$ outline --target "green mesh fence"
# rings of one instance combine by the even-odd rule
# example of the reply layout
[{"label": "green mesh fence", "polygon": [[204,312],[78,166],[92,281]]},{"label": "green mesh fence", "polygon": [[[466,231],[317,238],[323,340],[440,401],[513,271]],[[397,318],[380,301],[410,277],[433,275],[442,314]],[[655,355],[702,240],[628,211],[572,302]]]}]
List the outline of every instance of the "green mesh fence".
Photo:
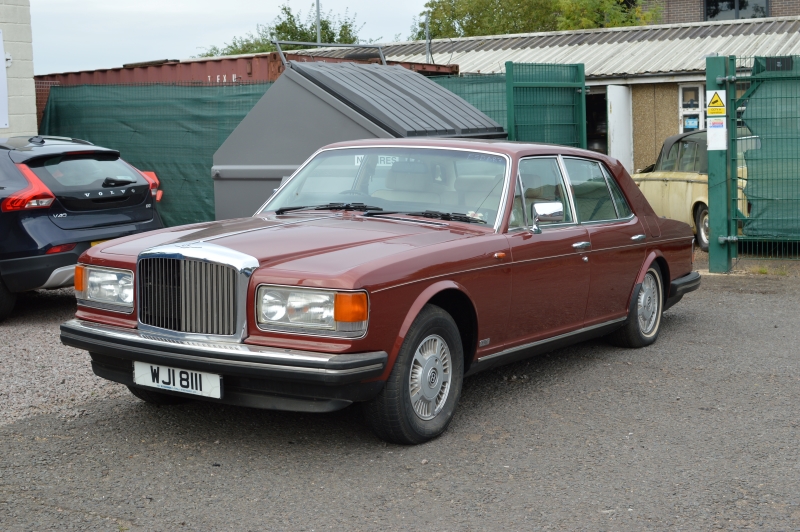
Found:
[{"label": "green mesh fence", "polygon": [[211,171],[213,154],[269,88],[269,83],[210,86],[189,84],[111,85],[88,85],[56,87],[51,88],[41,127],[41,134],[81,138],[101,146],[119,150],[123,158],[141,170],[154,171],[160,179],[164,196],[158,207],[166,226],[214,220],[214,195]]},{"label": "green mesh fence", "polygon": [[737,191],[732,201],[733,220],[731,226],[739,241],[738,250],[740,258],[749,256],[763,258],[799,258],[800,244],[800,56],[790,57],[769,57],[737,58],[736,109],[737,128],[733,129],[729,148],[731,161],[736,161],[736,180],[739,186],[730,188]]},{"label": "green mesh fence", "polygon": [[[502,125],[508,131],[510,140],[551,143],[586,148],[585,78],[583,64],[571,65],[506,63],[506,73],[511,72],[511,80],[504,74],[496,74],[435,77],[430,79],[458,95]],[[508,101],[512,102],[513,113],[508,112]]]},{"label": "green mesh fence", "polygon": [[491,74],[483,75],[477,74],[475,75],[451,76],[432,77],[428,79],[456,94],[469,103],[507,129],[506,83],[505,74]]}]

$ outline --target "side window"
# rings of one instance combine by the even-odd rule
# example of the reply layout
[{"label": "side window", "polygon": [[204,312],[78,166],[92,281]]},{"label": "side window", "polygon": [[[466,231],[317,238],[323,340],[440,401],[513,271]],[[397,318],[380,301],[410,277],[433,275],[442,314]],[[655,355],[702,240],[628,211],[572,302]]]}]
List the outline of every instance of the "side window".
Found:
[{"label": "side window", "polygon": [[608,182],[617,211],[618,217],[622,219],[630,217],[632,214],[630,207],[616,180],[611,173],[606,167],[601,165],[604,174]]},{"label": "side window", "polygon": [[611,220],[618,218],[616,213],[609,189],[599,163],[587,160],[570,158],[565,158],[564,162],[571,185],[579,222],[585,222]]},{"label": "side window", "polygon": [[539,225],[545,225],[561,223],[569,223],[574,221],[565,184],[556,158],[552,157],[522,159],[519,164],[519,172],[522,185],[524,210],[529,226],[537,217]]},{"label": "side window", "polygon": [[696,167],[697,145],[695,142],[689,141],[680,141],[681,146],[680,157],[677,170],[681,172],[694,172]]},{"label": "side window", "polygon": [[676,171],[676,165],[678,158],[678,154],[680,143],[676,142],[671,147],[667,155],[662,159],[661,164],[660,171]]}]

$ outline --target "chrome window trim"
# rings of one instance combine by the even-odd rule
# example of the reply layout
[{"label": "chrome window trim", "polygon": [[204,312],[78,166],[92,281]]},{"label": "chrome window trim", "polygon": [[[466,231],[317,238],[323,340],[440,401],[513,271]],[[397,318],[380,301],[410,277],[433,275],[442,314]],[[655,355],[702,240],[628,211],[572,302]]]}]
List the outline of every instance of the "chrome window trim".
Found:
[{"label": "chrome window trim", "polygon": [[617,205],[617,201],[613,192],[610,185],[612,179],[613,180],[619,191],[622,196],[622,198],[626,205],[628,210],[633,214],[633,210],[628,202],[622,189],[616,181],[613,175],[604,163],[600,162],[601,171],[604,173],[607,182],[607,186],[611,192],[612,200],[615,206],[615,210],[617,214],[617,219],[625,219],[631,216],[629,216],[624,218],[620,216],[620,211]]},{"label": "chrome window trim", "polygon": [[[191,260],[224,265],[233,268],[237,271],[235,297],[235,310],[236,314],[234,335],[217,335],[197,333],[189,333],[160,328],[142,323],[140,314],[141,310],[137,304],[137,327],[144,332],[149,332],[170,338],[195,341],[220,342],[233,342],[240,343],[248,336],[247,323],[247,291],[250,279],[253,273],[259,266],[259,262],[255,257],[212,243],[200,241],[191,241],[186,243],[162,245],[147,249],[141,252],[137,258],[136,271],[138,275],[140,259],[153,258]],[[136,302],[140,300],[140,288],[137,281],[136,286]]]},{"label": "chrome window trim", "polygon": [[[122,305],[118,305],[79,298],[76,297],[77,305],[89,308],[104,310],[111,312],[128,315],[132,314],[137,306],[136,291],[134,291],[134,300],[130,306]],[[97,266],[86,263],[79,263],[75,266],[82,266],[85,270],[89,269],[97,271],[107,271],[125,273],[130,274],[135,288],[137,276],[135,271],[122,268],[117,268],[102,266]],[[88,283],[88,274],[86,279]]]},{"label": "chrome window trim", "polygon": [[555,224],[539,225],[539,229],[543,230],[552,227],[565,227],[578,225],[577,218],[577,213],[574,207],[574,203],[572,196],[571,184],[568,179],[565,169],[560,159],[562,155],[558,154],[556,155],[541,155],[520,157],[517,169],[517,179],[523,192],[522,194],[523,208],[527,229],[530,230],[532,225],[527,223],[527,206],[525,200],[524,188],[521,179],[521,174],[519,170],[519,166],[523,161],[533,159],[555,159],[560,172],[566,193],[568,198],[571,211],[573,215],[573,221]]},{"label": "chrome window trim", "polygon": [[494,232],[498,233],[500,228],[505,220],[508,192],[511,175],[511,169],[513,161],[511,156],[505,153],[486,150],[449,147],[414,145],[400,145],[376,144],[365,146],[345,146],[329,148],[322,148],[318,150],[311,156],[276,190],[272,194],[252,216],[256,216],[263,213],[269,202],[273,200],[283,188],[289,184],[299,172],[305,168],[316,156],[323,152],[350,149],[370,149],[374,148],[389,149],[393,148],[410,149],[422,149],[476,153],[481,153],[501,157],[506,160],[506,166],[504,178],[504,186],[498,206],[498,213],[495,221],[493,225]]},{"label": "chrome window trim", "polygon": [[[261,283],[255,287],[254,306],[254,320],[258,329],[264,332],[283,333],[283,334],[352,340],[363,339],[368,334],[371,310],[370,293],[364,289],[342,289],[318,287],[308,287],[297,285],[282,285],[270,283]],[[364,293],[367,297],[367,323],[363,333],[359,336],[350,336],[342,335],[328,329],[303,328],[303,326],[298,326],[295,328],[291,325],[284,327],[270,327],[266,324],[259,323],[258,313],[258,292],[263,286],[273,287],[286,290],[303,290],[314,291],[312,290],[340,293]]]}]

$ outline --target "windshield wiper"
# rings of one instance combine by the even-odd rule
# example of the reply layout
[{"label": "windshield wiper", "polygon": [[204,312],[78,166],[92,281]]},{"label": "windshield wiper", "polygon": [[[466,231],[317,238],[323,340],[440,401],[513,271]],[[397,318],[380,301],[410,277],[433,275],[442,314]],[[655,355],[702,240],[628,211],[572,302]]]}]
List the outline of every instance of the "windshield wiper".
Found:
[{"label": "windshield wiper", "polygon": [[451,213],[429,210],[422,212],[411,212],[401,213],[411,216],[416,216],[439,219],[447,221],[454,221],[472,223],[477,223],[486,224],[487,222],[481,219],[472,217],[462,213]]},{"label": "windshield wiper", "polygon": [[331,203],[327,204],[312,206],[300,206],[284,207],[275,211],[276,216],[287,212],[299,210],[335,210],[380,211],[384,210],[380,207],[371,206],[361,203]]}]

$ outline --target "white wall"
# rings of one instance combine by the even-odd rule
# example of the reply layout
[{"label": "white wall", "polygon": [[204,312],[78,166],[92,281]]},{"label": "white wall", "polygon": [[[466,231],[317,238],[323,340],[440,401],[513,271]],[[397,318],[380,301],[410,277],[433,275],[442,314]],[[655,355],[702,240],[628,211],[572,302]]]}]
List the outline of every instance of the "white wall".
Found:
[{"label": "white wall", "polygon": [[7,77],[9,128],[0,128],[0,137],[8,137],[18,135],[37,135],[36,108],[31,28],[30,5],[29,0],[0,0],[0,30],[2,30],[3,46],[6,56],[11,56],[11,66],[5,70]]},{"label": "white wall", "polygon": [[608,155],[619,160],[629,173],[633,174],[633,132],[632,109],[632,99],[630,87],[621,85],[608,85],[606,94],[608,123]]}]

